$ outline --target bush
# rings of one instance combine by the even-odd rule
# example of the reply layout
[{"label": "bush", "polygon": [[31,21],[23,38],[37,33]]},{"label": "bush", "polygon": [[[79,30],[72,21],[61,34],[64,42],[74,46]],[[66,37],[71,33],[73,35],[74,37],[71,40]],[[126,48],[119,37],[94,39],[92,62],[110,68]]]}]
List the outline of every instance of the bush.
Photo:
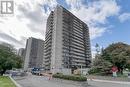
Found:
[{"label": "bush", "polygon": [[67,80],[78,81],[86,81],[88,79],[85,77],[81,76],[69,75],[58,74],[54,74],[53,76],[54,78],[58,78]]},{"label": "bush", "polygon": [[63,75],[63,73],[56,72],[58,73],[55,74]]},{"label": "bush", "polygon": [[91,74],[99,73],[100,71],[100,70],[96,68],[93,68],[89,70],[88,73]]}]

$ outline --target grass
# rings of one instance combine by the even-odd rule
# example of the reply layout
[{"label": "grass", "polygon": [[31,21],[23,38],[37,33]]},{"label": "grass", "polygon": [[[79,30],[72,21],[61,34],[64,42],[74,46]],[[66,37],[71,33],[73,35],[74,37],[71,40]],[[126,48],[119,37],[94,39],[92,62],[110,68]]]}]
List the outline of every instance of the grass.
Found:
[{"label": "grass", "polygon": [[14,83],[13,83],[9,77],[5,76],[0,76],[0,87],[16,87]]},{"label": "grass", "polygon": [[123,75],[119,73],[118,72],[117,76],[123,78],[129,77],[127,75]]}]

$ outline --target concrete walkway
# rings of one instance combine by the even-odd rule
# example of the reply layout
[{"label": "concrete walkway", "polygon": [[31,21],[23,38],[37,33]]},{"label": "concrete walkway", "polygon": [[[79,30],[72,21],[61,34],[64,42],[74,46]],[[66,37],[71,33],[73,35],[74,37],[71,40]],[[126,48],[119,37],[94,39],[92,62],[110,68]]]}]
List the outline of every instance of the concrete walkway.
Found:
[{"label": "concrete walkway", "polygon": [[90,81],[103,82],[110,83],[123,84],[130,85],[130,82],[118,81],[114,81],[106,80],[94,79],[87,79]]},{"label": "concrete walkway", "polygon": [[90,75],[89,74],[88,79],[96,79],[103,80],[116,81],[126,82],[130,82],[130,78],[124,77],[120,77],[114,78],[110,76],[96,76]]}]

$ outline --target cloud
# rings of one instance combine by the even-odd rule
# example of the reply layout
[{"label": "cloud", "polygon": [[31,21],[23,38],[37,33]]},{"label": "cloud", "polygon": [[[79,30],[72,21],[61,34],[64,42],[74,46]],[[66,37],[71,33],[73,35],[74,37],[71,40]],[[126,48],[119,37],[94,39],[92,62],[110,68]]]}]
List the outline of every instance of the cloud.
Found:
[{"label": "cloud", "polygon": [[120,22],[124,22],[128,20],[130,20],[130,13],[124,13],[120,15],[119,18]]},{"label": "cloud", "polygon": [[81,0],[66,0],[66,2],[69,6],[70,8],[74,8],[79,9],[81,5],[82,5]]},{"label": "cloud", "polygon": [[[15,39],[15,38],[4,33],[0,33],[0,41],[7,42],[7,43],[10,42],[14,44],[19,46],[24,44],[24,43]],[[6,39],[7,40],[4,39],[5,37]]]},{"label": "cloud", "polygon": [[[23,44],[17,42],[17,44],[14,43],[14,39],[11,43],[11,41],[8,41],[8,37],[2,37],[4,38],[0,40],[2,41],[5,41],[10,43],[11,44],[15,45],[16,48],[25,47],[26,39],[29,37],[33,37],[45,40],[46,21],[49,14],[52,9],[53,11],[57,4],[57,0],[14,0],[15,4],[14,9],[14,16],[12,17],[0,17],[0,32],[4,33],[4,34],[9,36],[13,38],[17,41],[19,41],[23,43]],[[106,31],[107,33],[107,27],[102,26],[102,24],[104,25],[108,23],[107,18],[111,16],[117,15],[120,10],[120,6],[118,6],[115,0],[96,0],[89,2],[85,3],[83,2],[87,0],[67,0],[65,1],[69,8],[67,9],[69,10],[75,15],[86,23],[88,24],[90,31],[91,36],[91,40],[92,40],[103,35]]]},{"label": "cloud", "polygon": [[108,27],[110,26],[105,27],[101,26],[103,24],[104,25],[108,23],[107,19],[108,17],[118,15],[118,14],[120,11],[120,6],[118,6],[116,1],[114,0],[97,0],[89,2],[86,3],[88,4],[84,4],[84,1],[86,0],[66,0],[66,2],[69,6],[70,4],[71,9],[70,7],[70,11],[86,23],[88,24],[90,30],[91,38],[92,39],[94,39],[101,36],[107,31],[107,27]]},{"label": "cloud", "polygon": [[[27,27],[33,32],[37,32],[42,34],[44,36],[45,33],[46,23],[47,18],[50,12],[54,7],[55,5],[56,7],[56,1],[54,0],[51,1],[45,0],[44,1],[40,0],[37,1],[37,0],[32,1],[30,0],[30,2],[24,2],[24,4],[18,5],[18,9],[21,13],[20,15],[17,15],[18,19],[28,19],[29,23],[27,23]],[[48,4],[51,6],[48,6],[46,12],[43,8],[44,5],[48,5]],[[21,16],[22,13],[22,17]]]},{"label": "cloud", "polygon": [[[41,23],[42,21],[41,17],[43,17],[42,14],[42,10],[41,10],[38,8],[33,11],[27,11],[30,9],[26,8],[25,7],[25,6],[20,5],[19,4],[18,9],[23,15],[23,17],[27,18],[31,21],[32,21],[36,23]],[[19,18],[21,17],[19,16],[18,16]]]},{"label": "cloud", "polygon": [[0,23],[3,23],[1,20]]},{"label": "cloud", "polygon": [[[70,4],[70,8],[69,10],[79,18],[86,23],[89,27],[90,32],[90,36],[91,40],[98,38],[96,37],[101,37],[104,33],[108,32],[109,34],[109,30],[108,29],[113,25],[108,26],[104,26],[106,27],[103,26],[109,22],[108,19],[107,21],[108,17],[112,16],[116,16],[118,15],[120,11],[120,7],[115,0],[95,0],[91,1],[87,0],[89,1],[85,0],[66,0],[66,2],[69,6]],[[95,48],[96,47],[92,46],[92,58],[95,58],[96,50],[95,52]],[[88,1],[85,3],[83,2]]]},{"label": "cloud", "polygon": [[[6,35],[6,37],[1,37],[4,39],[0,39],[0,41],[3,41],[9,43],[13,45],[17,48],[25,47],[26,41],[27,38],[30,37],[34,37],[36,38],[43,39],[44,41],[45,37],[46,24],[46,20],[51,10],[55,7],[57,3],[56,0],[50,0],[52,1],[46,0],[14,0],[15,5],[14,8],[14,15],[10,17],[9,16],[5,17],[0,17],[0,32],[1,32]],[[14,43],[14,41],[14,40],[19,41],[20,41],[24,44],[17,43],[19,42]],[[46,5],[47,5],[46,9],[48,10],[46,12],[44,8],[43,10],[43,6]],[[13,38],[9,40],[8,39],[7,34],[9,36]],[[9,41],[12,40],[13,40],[13,41]]]},{"label": "cloud", "polygon": [[89,27],[90,29],[90,37],[92,40],[98,37],[102,36],[102,33],[103,35],[106,31],[106,28],[102,27],[95,27],[91,26]]},{"label": "cloud", "polygon": [[95,46],[91,46],[91,51],[92,49],[91,53],[92,55],[92,59],[94,59],[96,54],[96,50]]}]

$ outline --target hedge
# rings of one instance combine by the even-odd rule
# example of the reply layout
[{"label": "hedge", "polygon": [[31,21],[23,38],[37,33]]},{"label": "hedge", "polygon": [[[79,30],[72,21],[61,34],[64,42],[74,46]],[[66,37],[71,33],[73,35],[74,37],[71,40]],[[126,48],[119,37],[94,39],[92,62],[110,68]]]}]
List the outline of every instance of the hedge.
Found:
[{"label": "hedge", "polygon": [[54,74],[53,76],[54,78],[58,78],[67,80],[78,81],[87,81],[87,78],[83,76],[68,75],[58,74]]}]

